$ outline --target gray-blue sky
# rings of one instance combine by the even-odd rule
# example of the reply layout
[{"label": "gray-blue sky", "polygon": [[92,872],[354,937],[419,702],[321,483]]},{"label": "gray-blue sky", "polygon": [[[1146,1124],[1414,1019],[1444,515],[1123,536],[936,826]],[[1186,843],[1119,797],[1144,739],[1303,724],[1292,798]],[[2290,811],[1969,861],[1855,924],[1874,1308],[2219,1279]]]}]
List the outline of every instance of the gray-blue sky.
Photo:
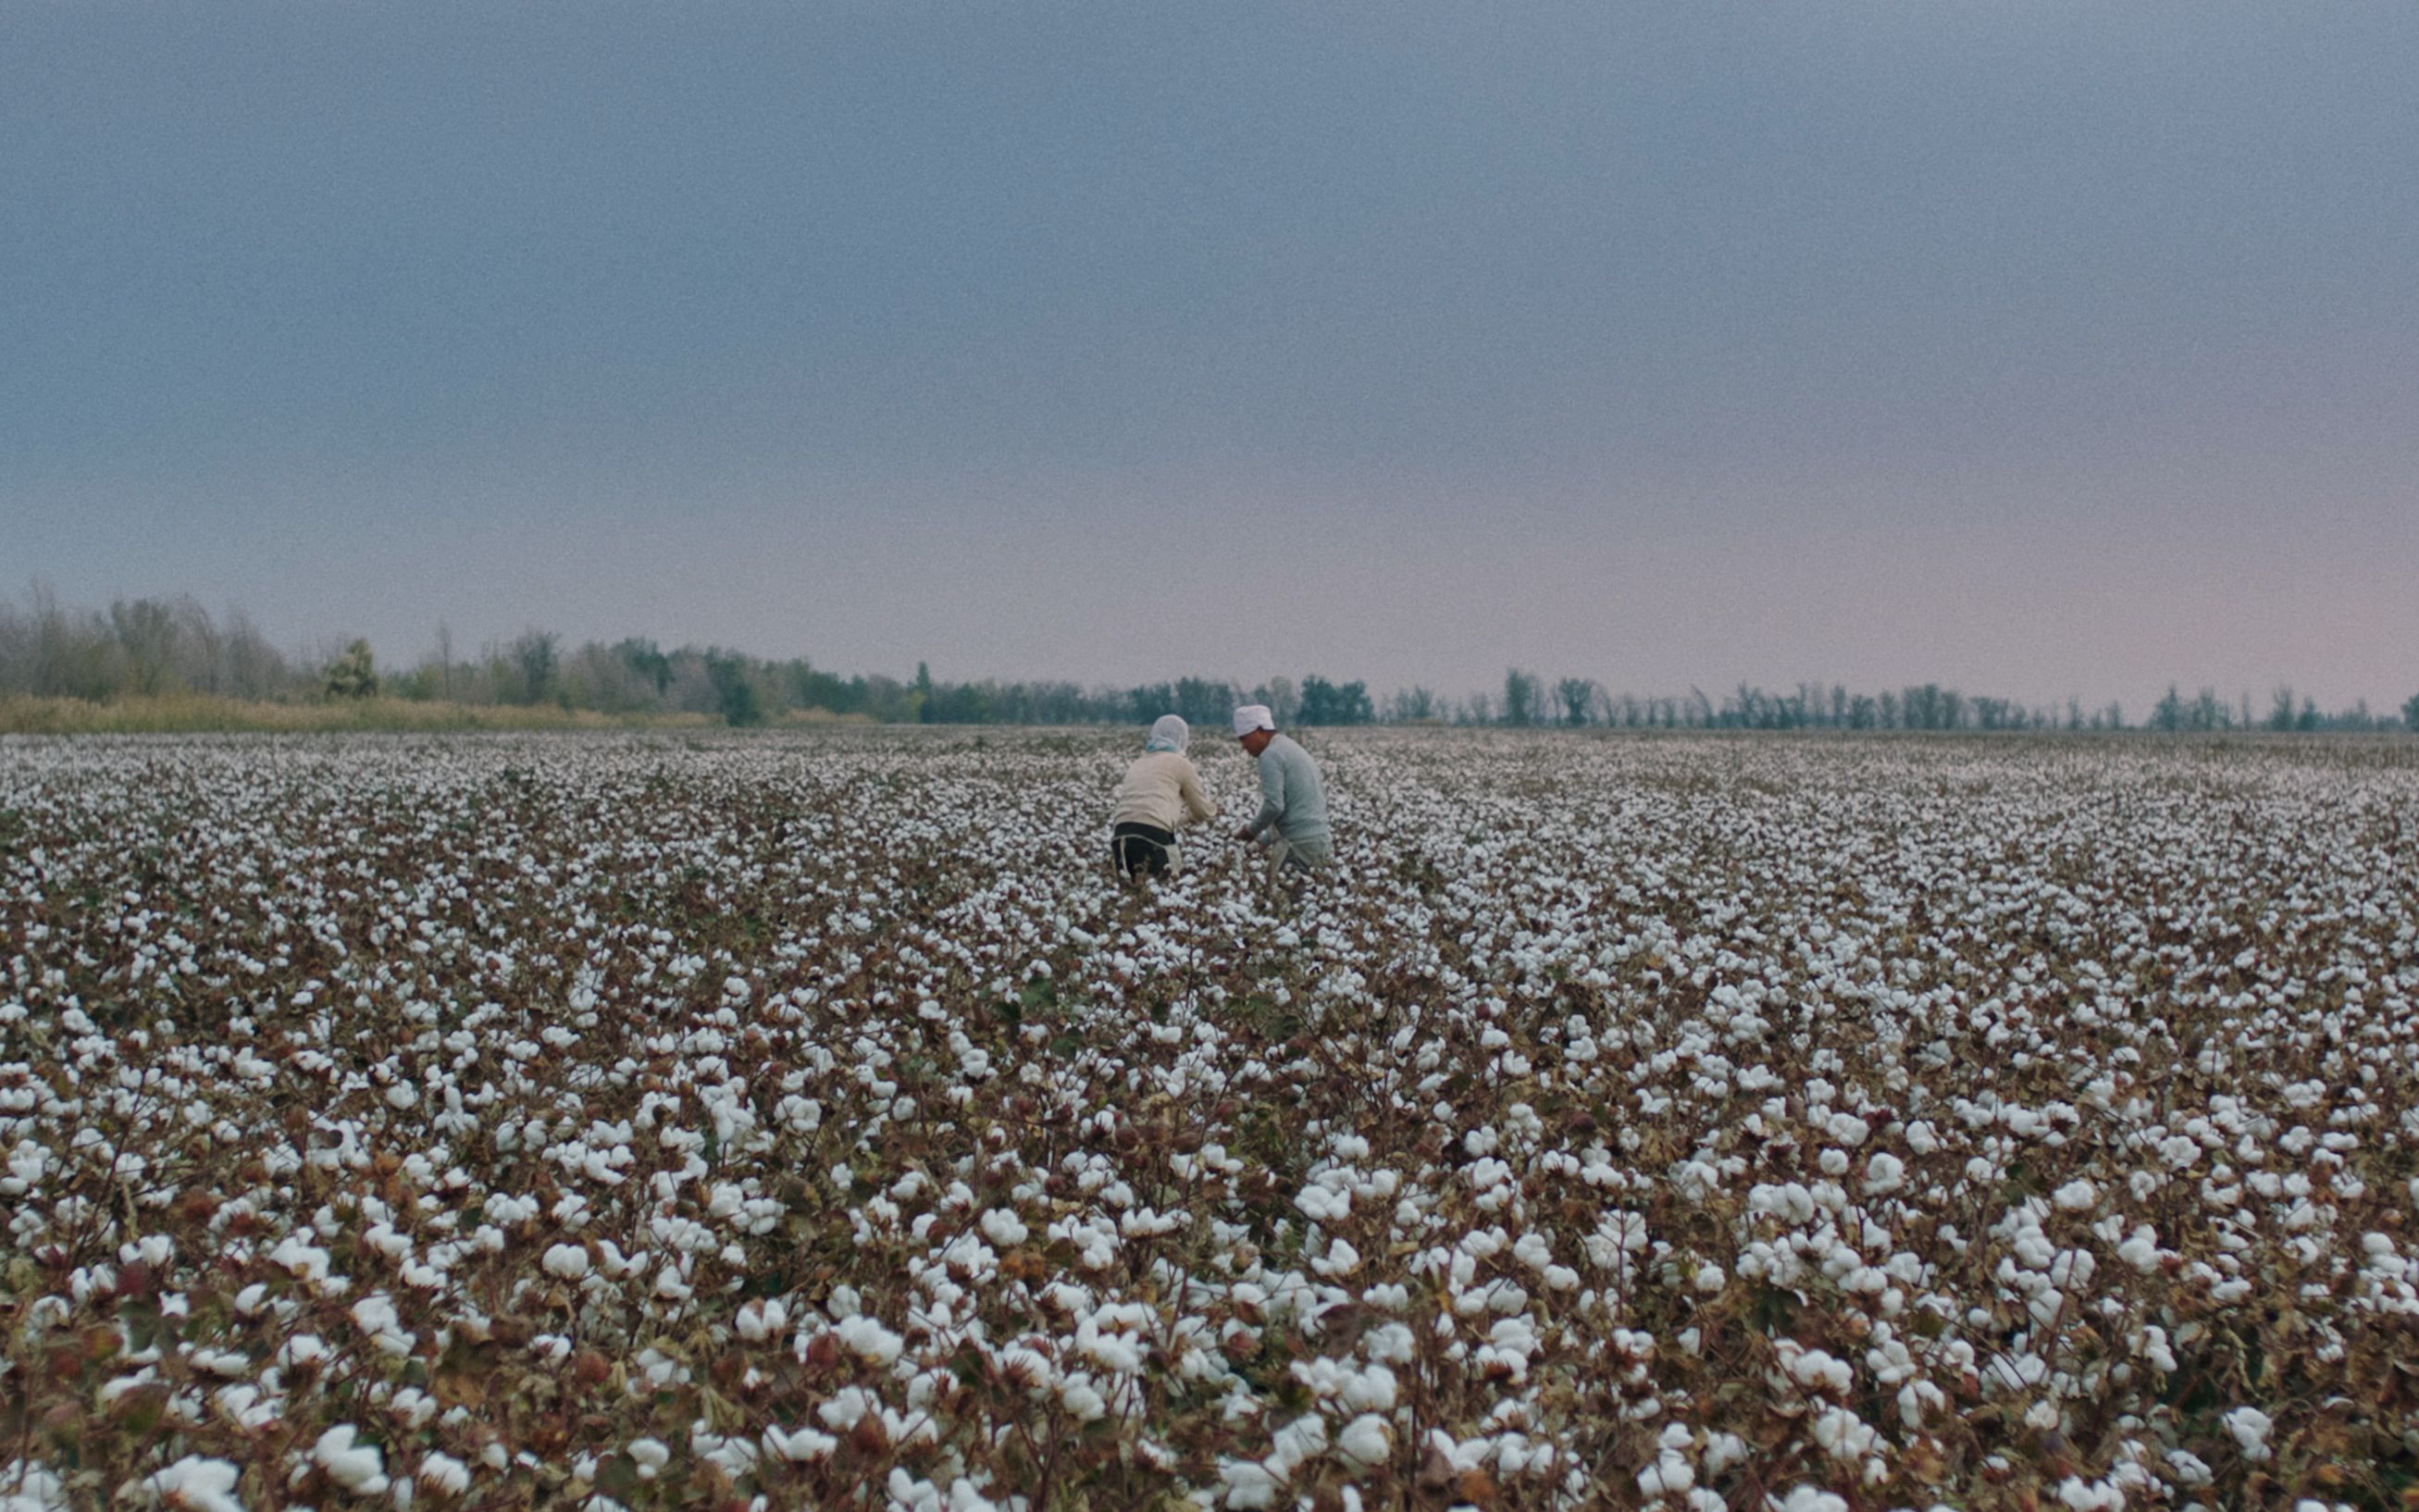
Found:
[{"label": "gray-blue sky", "polygon": [[0,17],[0,569],[80,601],[171,591],[245,607],[281,637],[368,633],[390,661],[521,629],[732,644],[841,669],[1109,680],[1289,672],[1475,688],[1513,663],[1643,691],[1826,678],[2143,704],[2168,682],[2398,702],[2419,684],[2419,10],[2404,5],[679,6],[8,5]]}]

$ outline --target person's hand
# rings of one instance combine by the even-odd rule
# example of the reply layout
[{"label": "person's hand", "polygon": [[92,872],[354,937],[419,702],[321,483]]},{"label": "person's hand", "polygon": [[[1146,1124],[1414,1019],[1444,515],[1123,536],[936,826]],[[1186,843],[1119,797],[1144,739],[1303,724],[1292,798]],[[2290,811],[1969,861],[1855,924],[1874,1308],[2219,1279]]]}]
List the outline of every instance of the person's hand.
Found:
[{"label": "person's hand", "polygon": [[1237,829],[1234,833],[1234,838],[1239,841],[1248,841],[1255,838],[1252,828],[1247,825]]}]

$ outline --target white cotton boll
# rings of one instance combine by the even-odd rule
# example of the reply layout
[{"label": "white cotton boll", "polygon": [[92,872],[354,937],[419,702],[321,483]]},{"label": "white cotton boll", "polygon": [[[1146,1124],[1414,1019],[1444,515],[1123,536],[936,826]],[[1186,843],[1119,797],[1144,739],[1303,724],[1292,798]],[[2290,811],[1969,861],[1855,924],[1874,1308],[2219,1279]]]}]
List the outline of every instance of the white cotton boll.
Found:
[{"label": "white cotton boll", "polygon": [[839,1439],[809,1427],[787,1432],[777,1427],[767,1427],[763,1436],[766,1450],[773,1458],[792,1462],[809,1462],[828,1458],[839,1446]]},{"label": "white cotton boll", "polygon": [[1392,1453],[1392,1432],[1385,1419],[1373,1412],[1361,1415],[1346,1426],[1337,1436],[1336,1445],[1344,1455],[1361,1465],[1373,1467],[1385,1462]]},{"label": "white cotton boll", "polygon": [[1818,1157],[1818,1165],[1825,1175],[1837,1176],[1845,1174],[1850,1166],[1850,1159],[1844,1150],[1833,1147],[1823,1149]]},{"label": "white cotton boll", "polygon": [[1692,1489],[1696,1473],[1687,1459],[1672,1450],[1665,1449],[1659,1454],[1656,1462],[1638,1473],[1637,1479],[1642,1494],[1649,1497],[1678,1494]]},{"label": "white cotton boll", "polygon": [[374,1444],[359,1441],[355,1427],[345,1423],[326,1430],[316,1443],[311,1457],[327,1471],[330,1476],[356,1495],[369,1496],[386,1492],[390,1484],[383,1473],[382,1452]]},{"label": "white cotton boll", "polygon": [[2087,1481],[2079,1476],[2070,1476],[2059,1485],[2058,1495],[2060,1502],[2074,1512],[2122,1512],[2125,1498],[2120,1488],[2103,1481]]},{"label": "white cotton boll", "polygon": [[1106,1400],[1086,1377],[1079,1375],[1068,1378],[1059,1387],[1060,1403],[1079,1421],[1088,1422],[1101,1418],[1106,1412]]},{"label": "white cotton boll", "polygon": [[1314,1184],[1304,1188],[1296,1198],[1296,1205],[1305,1215],[1317,1222],[1331,1223],[1349,1216],[1351,1197],[1348,1190],[1331,1191],[1325,1187]]},{"label": "white cotton boll", "polygon": [[1282,1478],[1289,1476],[1294,1468],[1318,1455],[1329,1443],[1326,1420],[1316,1413],[1307,1413],[1280,1427],[1272,1436],[1271,1454],[1266,1461],[1270,1469]]},{"label": "white cotton boll", "polygon": [[1275,1503],[1280,1489],[1279,1479],[1259,1462],[1248,1460],[1222,1461],[1220,1473],[1225,1489],[1225,1501],[1226,1506],[1243,1512],[1249,1509],[1271,1507]]},{"label": "white cotton boll", "polygon": [[978,1222],[981,1231],[993,1243],[1003,1250],[1024,1243],[1029,1233],[1027,1227],[1014,1211],[1007,1209],[993,1209],[986,1211]]},{"label": "white cotton boll", "polygon": [[1133,1342],[1119,1333],[1102,1331],[1094,1319],[1086,1319],[1079,1327],[1077,1341],[1082,1353],[1117,1374],[1126,1375],[1138,1374],[1143,1367],[1144,1353]]},{"label": "white cotton boll", "polygon": [[778,1336],[787,1325],[787,1310],[778,1300],[754,1300],[741,1308],[734,1318],[734,1327],[743,1338],[752,1342],[759,1342]]},{"label": "white cotton boll", "polygon": [[1866,1179],[1863,1184],[1864,1191],[1872,1196],[1897,1190],[1903,1185],[1904,1164],[1900,1158],[1887,1151],[1877,1151],[1868,1159]]},{"label": "white cotton boll", "polygon": [[543,1269],[548,1273],[566,1279],[575,1279],[585,1274],[590,1268],[590,1257],[583,1246],[566,1243],[559,1243],[547,1250],[542,1261]]},{"label": "white cotton boll", "polygon": [[1836,1458],[1845,1461],[1860,1458],[1873,1446],[1877,1436],[1875,1430],[1845,1408],[1832,1408],[1825,1411],[1813,1424],[1813,1435],[1817,1443]]},{"label": "white cotton boll", "polygon": [[389,1404],[389,1411],[414,1430],[424,1427],[437,1415],[438,1404],[435,1398],[415,1387],[406,1387],[394,1394]]},{"label": "white cotton boll", "polygon": [[839,1431],[849,1430],[869,1414],[878,1414],[880,1402],[861,1387],[848,1386],[840,1389],[816,1409],[816,1415],[828,1427]]},{"label": "white cotton boll", "polygon": [[307,1282],[322,1280],[328,1276],[330,1257],[327,1251],[308,1244],[294,1235],[288,1235],[269,1253],[268,1259],[285,1268],[295,1276]]},{"label": "white cotton boll", "polygon": [[1716,1431],[1709,1436],[1702,1455],[1701,1467],[1703,1475],[1709,1479],[1722,1474],[1731,1465],[1743,1462],[1748,1457],[1749,1449],[1745,1440],[1738,1435]]},{"label": "white cotton boll", "polygon": [[[239,1467],[223,1459],[190,1456],[146,1478],[144,1485],[156,1498],[193,1512],[244,1512],[243,1504],[233,1493],[241,1474]],[[30,1498],[9,1498],[0,1503],[0,1506],[22,1504],[30,1509],[43,1504]],[[55,1504],[63,1507],[68,1504],[63,1499]]]},{"label": "white cotton boll", "polygon": [[1370,1360],[1407,1365],[1415,1355],[1416,1338],[1409,1325],[1393,1321],[1374,1329],[1364,1335],[1360,1348]]},{"label": "white cotton boll", "polygon": [[1898,1399],[1901,1420],[1907,1427],[1920,1429],[1929,1411],[1937,1411],[1947,1406],[1947,1397],[1940,1388],[1928,1381],[1910,1381],[1900,1389]]},{"label": "white cotton boll", "polygon": [[268,1289],[265,1284],[254,1283],[240,1289],[233,1301],[234,1308],[239,1315],[247,1319],[258,1316],[267,1304]]},{"label": "white cotton boll", "polygon": [[841,1319],[835,1327],[834,1332],[842,1344],[871,1363],[881,1365],[890,1365],[898,1359],[903,1349],[903,1340],[874,1319],[861,1315]]},{"label": "white cotton boll", "polygon": [[2053,1203],[2057,1210],[2065,1211],[2083,1211],[2090,1210],[2097,1201],[2097,1189],[2088,1180],[2078,1180],[2061,1186],[2053,1196]]},{"label": "white cotton boll", "polygon": [[[1382,1364],[1373,1364],[1347,1378],[1341,1384],[1337,1399],[1346,1411],[1363,1411],[1388,1412],[1394,1408],[1397,1399],[1397,1381],[1392,1370]],[[1402,1325],[1387,1325],[1393,1329]],[[1408,1341],[1408,1330],[1403,1331]]]},{"label": "white cotton boll", "polygon": [[1708,1263],[1699,1267],[1693,1277],[1693,1286],[1698,1292],[1708,1295],[1719,1292],[1726,1284],[1727,1278],[1722,1269],[1718,1266]]},{"label": "white cotton boll", "polygon": [[637,1472],[640,1479],[654,1479],[670,1460],[670,1449],[663,1443],[651,1437],[642,1437],[627,1445],[626,1452],[637,1466]]},{"label": "white cotton boll", "polygon": [[2265,1441],[2274,1426],[2272,1419],[2260,1410],[2245,1405],[2225,1413],[2223,1421],[2247,1459],[2262,1463],[2273,1456]]},{"label": "white cotton boll", "polygon": [[1853,1369],[1848,1364],[1820,1350],[1810,1350],[1787,1359],[1785,1367],[1801,1385],[1812,1389],[1826,1389],[1837,1394],[1843,1394],[1853,1386]]},{"label": "white cotton boll", "polygon": [[471,1477],[468,1466],[461,1461],[440,1452],[432,1451],[422,1458],[417,1473],[417,1479],[434,1493],[440,1495],[458,1495],[469,1488]]},{"label": "white cotton boll", "polygon": [[2205,1487],[2212,1483],[2214,1476],[2207,1463],[2189,1452],[2181,1449],[2169,1450],[2165,1457],[2169,1472],[2178,1484],[2189,1488]]},{"label": "white cotton boll", "polygon": [[1357,1271],[1361,1263],[1361,1257],[1355,1248],[1340,1237],[1332,1241],[1326,1256],[1312,1259],[1312,1268],[1317,1273],[1326,1276],[1347,1276]]},{"label": "white cotton boll", "polygon": [[1785,1499],[1779,1504],[1782,1512],[1849,1512],[1848,1503],[1843,1498],[1817,1488],[1801,1486],[1793,1489]]}]

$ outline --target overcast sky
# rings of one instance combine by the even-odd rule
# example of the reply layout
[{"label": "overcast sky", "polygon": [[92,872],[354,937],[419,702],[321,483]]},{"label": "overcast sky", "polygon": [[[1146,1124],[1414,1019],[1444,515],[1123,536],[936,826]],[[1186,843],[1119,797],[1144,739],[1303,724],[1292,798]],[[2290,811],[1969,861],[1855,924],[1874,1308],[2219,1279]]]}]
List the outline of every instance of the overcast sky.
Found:
[{"label": "overcast sky", "polygon": [[1286,673],[1469,691],[1515,665],[1643,693],[1825,679],[1871,688],[1929,679],[2030,701],[2121,699],[2137,718],[2168,683],[2398,705],[2419,674],[2419,6],[2208,4],[936,5],[932,4],[0,4],[0,593],[44,579],[72,604],[169,593],[243,608],[285,643],[364,634],[390,663],[541,625],[567,636],[723,644],[849,671],[1111,681]]}]

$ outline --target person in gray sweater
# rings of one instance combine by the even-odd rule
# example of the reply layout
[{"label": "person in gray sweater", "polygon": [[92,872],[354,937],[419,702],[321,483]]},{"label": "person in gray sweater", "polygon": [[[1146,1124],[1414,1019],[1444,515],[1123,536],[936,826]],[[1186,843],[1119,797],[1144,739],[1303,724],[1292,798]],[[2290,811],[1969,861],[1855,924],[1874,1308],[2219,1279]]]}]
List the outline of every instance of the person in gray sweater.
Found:
[{"label": "person in gray sweater", "polygon": [[1258,812],[1237,831],[1237,839],[1260,841],[1270,847],[1271,886],[1287,869],[1306,872],[1325,869],[1333,859],[1332,833],[1320,777],[1312,757],[1297,743],[1276,732],[1269,707],[1256,704],[1236,708],[1232,723],[1241,746],[1256,760],[1263,802]]}]

